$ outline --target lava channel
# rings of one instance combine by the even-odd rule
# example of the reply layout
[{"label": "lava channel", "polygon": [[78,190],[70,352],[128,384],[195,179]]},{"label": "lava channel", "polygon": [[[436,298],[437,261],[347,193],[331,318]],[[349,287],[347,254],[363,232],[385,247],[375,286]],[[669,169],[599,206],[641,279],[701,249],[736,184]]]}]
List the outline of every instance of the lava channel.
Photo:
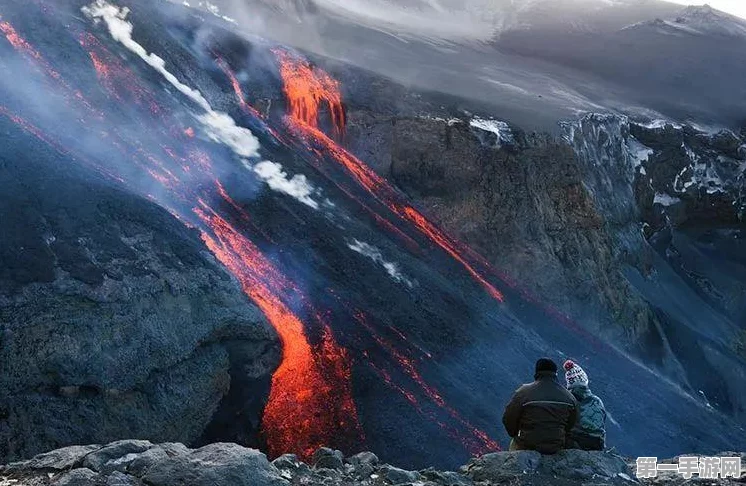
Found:
[{"label": "lava channel", "polygon": [[321,103],[327,103],[336,132],[340,134],[344,133],[345,118],[339,84],[321,69],[312,67],[306,60],[282,50],[276,49],[275,54],[278,60],[284,92],[288,100],[289,112],[288,122],[296,132],[322,146],[325,153],[344,167],[369,194],[400,218],[413,225],[417,231],[446,252],[464,268],[488,293],[491,297],[500,302],[504,301],[504,295],[480,273],[461,253],[462,245],[447,235],[414,208],[408,205],[393,187],[384,179],[327,135],[319,128],[318,121]]}]

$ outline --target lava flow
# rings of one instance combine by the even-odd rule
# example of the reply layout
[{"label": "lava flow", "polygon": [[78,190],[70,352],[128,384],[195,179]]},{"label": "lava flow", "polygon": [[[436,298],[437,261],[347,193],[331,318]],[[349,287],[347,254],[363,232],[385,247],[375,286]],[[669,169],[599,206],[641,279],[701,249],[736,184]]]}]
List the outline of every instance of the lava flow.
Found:
[{"label": "lava flow", "polygon": [[[307,459],[321,445],[349,445],[362,443],[363,436],[352,395],[349,359],[345,351],[337,344],[330,327],[318,318],[319,334],[315,344],[310,340],[303,322],[288,306],[287,302],[301,302],[308,315],[316,313],[300,290],[278,269],[246,235],[251,227],[249,215],[231,198],[216,176],[212,161],[195,137],[193,128],[185,127],[156,103],[150,91],[140,85],[138,76],[119,61],[92,35],[83,35],[77,40],[88,52],[100,85],[109,95],[108,99],[145,106],[150,115],[159,114],[158,123],[149,125],[159,153],[153,153],[146,148],[151,137],[133,137],[111,125],[111,129],[102,132],[100,142],[111,146],[113,156],[100,161],[106,171],[116,173],[115,180],[166,208],[181,221],[200,230],[203,240],[216,257],[239,281],[244,291],[257,305],[278,333],[283,347],[282,361],[272,378],[270,394],[262,421],[262,430],[270,455],[293,451]],[[15,49],[32,61],[66,92],[70,85],[8,22],[1,22],[0,30]],[[0,106],[0,113],[34,136],[76,160],[87,160],[81,156],[60,148],[60,143],[29,122]],[[88,102],[79,95],[75,102],[88,107]],[[160,186],[157,197],[152,194],[153,182]],[[214,185],[201,184],[204,179],[216,181]],[[183,153],[170,147],[181,147]],[[76,117],[72,122],[84,123]]]},{"label": "lava flow", "polygon": [[[488,436],[485,432],[479,429],[466,420],[452,407],[447,403],[440,392],[434,387],[426,382],[415,364],[415,360],[399,350],[392,344],[382,338],[368,322],[367,318],[362,312],[354,313],[355,320],[364,328],[377,343],[381,349],[385,350],[399,365],[405,374],[420,388],[427,398],[447,413],[451,418],[468,432],[466,436],[458,431],[438,421],[441,427],[447,430],[453,438],[463,443],[472,454],[479,455],[500,449],[499,444]],[[372,367],[382,376],[385,382],[404,395],[406,399],[416,406],[420,413],[424,413],[417,400],[411,392],[407,392],[399,385],[395,386],[389,374],[382,372],[382,368]]]},{"label": "lava flow", "polygon": [[322,146],[325,152],[346,169],[368,193],[399,217],[409,222],[423,235],[442,249],[461,265],[488,293],[491,297],[500,302],[504,301],[504,295],[490,283],[461,253],[459,249],[462,245],[454,241],[414,208],[406,204],[393,187],[364,163],[330,138],[320,129],[318,124],[319,108],[322,101],[327,103],[336,132],[344,133],[345,119],[338,82],[320,69],[312,67],[307,61],[282,50],[275,50],[284,84],[283,88],[288,101],[290,113],[289,122],[301,135]]},{"label": "lava flow", "polygon": [[283,277],[250,241],[245,238],[223,218],[209,209],[204,206],[196,208],[195,213],[212,231],[214,237],[203,232],[203,240],[220,261],[238,278],[244,290],[260,308],[277,330],[283,344],[283,361],[273,376],[269,400],[265,409],[262,426],[270,455],[276,456],[288,451],[295,451],[307,458],[320,447],[341,439],[330,434],[343,432],[356,434],[360,440],[362,435],[350,386],[350,370],[346,354],[337,344],[328,326],[323,328],[322,345],[315,347],[310,345],[304,331],[303,323],[288,308],[278,296],[297,289]]},{"label": "lava flow", "polygon": [[339,83],[325,72],[319,69],[314,69],[307,61],[299,59],[284,50],[277,49],[273,51],[278,58],[285,91],[293,118],[299,122],[309,127],[318,128],[319,112],[323,101],[327,103],[336,136],[340,136],[344,134],[346,122]]}]

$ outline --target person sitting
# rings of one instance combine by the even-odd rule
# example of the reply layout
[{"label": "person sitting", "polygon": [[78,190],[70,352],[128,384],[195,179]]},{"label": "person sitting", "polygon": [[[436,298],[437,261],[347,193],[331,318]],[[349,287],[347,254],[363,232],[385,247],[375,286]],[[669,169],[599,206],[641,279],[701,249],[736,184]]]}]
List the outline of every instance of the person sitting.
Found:
[{"label": "person sitting", "polygon": [[554,454],[565,447],[567,433],[573,428],[577,419],[578,409],[577,401],[570,392],[557,382],[557,364],[549,358],[542,358],[536,361],[534,382],[520,386],[507,405],[503,415],[503,424],[511,439],[510,450],[534,450],[544,454]]},{"label": "person sitting", "polygon": [[567,448],[602,451],[605,447],[605,440],[606,434],[605,429],[606,413],[603,401],[597,396],[592,393],[588,385],[589,381],[587,373],[576,363],[568,359],[564,364],[567,387],[579,404],[579,417],[576,423],[568,435]]}]

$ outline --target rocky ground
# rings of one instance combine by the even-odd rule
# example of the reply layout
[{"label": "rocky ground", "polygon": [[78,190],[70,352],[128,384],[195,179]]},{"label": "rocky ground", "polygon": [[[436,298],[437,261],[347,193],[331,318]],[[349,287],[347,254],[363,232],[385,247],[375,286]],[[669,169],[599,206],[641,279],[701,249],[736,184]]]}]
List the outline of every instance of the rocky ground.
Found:
[{"label": "rocky ground", "polygon": [[[382,462],[372,452],[362,452],[345,458],[342,452],[322,447],[314,454],[312,464],[301,462],[295,455],[286,454],[270,462],[262,452],[229,443],[215,443],[195,450],[178,443],[153,444],[147,441],[123,440],[106,445],[72,446],[36,456],[30,460],[0,467],[0,485],[57,486],[135,486],[140,485],[163,486],[205,486],[228,485],[232,486],[347,485],[407,485],[430,486],[509,485],[620,485],[637,483],[655,485],[708,484],[714,482],[695,479],[688,481],[679,476],[667,473],[643,483],[635,479],[633,460],[626,459],[612,452],[563,451],[557,455],[545,456],[533,451],[491,453],[472,460],[457,472],[429,468],[421,471],[407,471]],[[746,473],[738,480],[720,480],[716,484],[733,485],[746,483]],[[722,453],[731,457],[735,453]]]}]

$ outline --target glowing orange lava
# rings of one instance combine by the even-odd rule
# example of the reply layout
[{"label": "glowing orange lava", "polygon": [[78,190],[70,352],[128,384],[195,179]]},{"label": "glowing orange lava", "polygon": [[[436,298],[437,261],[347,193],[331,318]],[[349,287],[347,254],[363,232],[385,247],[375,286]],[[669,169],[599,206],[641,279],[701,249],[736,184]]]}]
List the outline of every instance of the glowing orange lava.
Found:
[{"label": "glowing orange lava", "polygon": [[[122,135],[113,130],[101,132],[101,141],[110,143],[132,166],[123,174],[126,179],[114,174],[117,180],[166,208],[185,224],[198,228],[207,246],[239,281],[247,295],[254,301],[277,331],[283,346],[283,361],[273,376],[270,394],[261,426],[271,455],[292,451],[307,459],[319,446],[339,444],[346,440],[351,444],[359,444],[363,437],[352,395],[349,360],[344,350],[337,344],[329,326],[322,326],[319,344],[310,343],[302,323],[285,302],[308,302],[296,285],[285,277],[238,228],[228,221],[248,221],[248,215],[230,196],[215,176],[209,155],[198,148],[188,148],[183,156],[171,146],[161,143],[164,159],[150,152],[143,141]],[[85,35],[79,39],[81,46],[87,49],[101,85],[118,101],[132,100],[150,106],[151,111],[163,114],[149,91],[141,86],[136,75],[122,64],[93,36]],[[22,39],[9,23],[1,22],[0,30],[17,50],[29,57],[62,86],[67,88],[66,82],[29,43]],[[176,137],[174,148],[194,137],[193,130],[171,123],[156,138],[167,141],[169,136]],[[0,106],[0,112],[38,138],[62,151],[54,139],[48,137],[39,129]],[[215,186],[196,189],[190,176],[197,172],[216,181]],[[146,175],[164,189],[156,196],[142,175]],[[218,213],[208,202],[223,200],[227,204],[215,205],[224,212]],[[200,206],[191,208],[197,199]]]},{"label": "glowing orange lava", "polygon": [[362,434],[350,386],[350,370],[346,354],[336,343],[329,327],[324,328],[322,344],[315,349],[308,342],[302,321],[277,297],[295,289],[273,266],[250,241],[245,238],[224,219],[206,207],[195,208],[195,214],[211,229],[214,237],[203,231],[202,238],[213,253],[239,280],[244,290],[268,318],[279,334],[283,345],[283,361],[273,376],[270,396],[263,416],[262,427],[266,434],[268,451],[272,457],[288,451],[295,451],[308,459],[318,447],[339,439],[333,435],[342,432]]},{"label": "glowing orange lava", "polygon": [[315,69],[304,59],[298,58],[283,50],[277,49],[273,51],[279,59],[280,71],[284,84],[284,88],[290,107],[290,111],[295,119],[309,127],[318,128],[319,113],[322,102],[327,103],[336,136],[344,135],[346,122],[339,83],[325,72],[319,69]]},{"label": "glowing orange lava", "polygon": [[343,115],[335,117],[335,124],[344,122],[341,96],[338,83],[321,70],[312,68],[308,62],[283,50],[275,50],[284,84],[284,91],[289,103],[291,127],[297,130],[301,136],[311,139],[323,147],[326,153],[343,166],[368,193],[398,216],[414,225],[418,231],[440,247],[462,266],[479,284],[483,286],[491,297],[503,303],[505,297],[479,271],[462,256],[457,243],[415,209],[403,203],[396,190],[383,178],[321,131],[318,126],[318,106],[322,100],[328,102],[331,113],[339,113]]}]

